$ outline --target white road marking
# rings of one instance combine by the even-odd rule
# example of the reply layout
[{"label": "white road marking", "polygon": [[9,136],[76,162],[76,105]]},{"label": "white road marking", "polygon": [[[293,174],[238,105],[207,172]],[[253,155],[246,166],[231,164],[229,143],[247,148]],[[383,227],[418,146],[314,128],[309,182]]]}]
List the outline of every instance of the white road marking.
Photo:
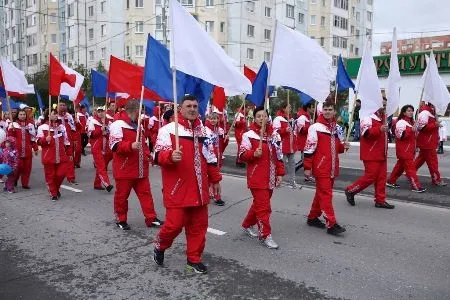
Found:
[{"label": "white road marking", "polygon": [[63,185],[61,185],[61,188],[65,188],[64,189],[78,193],[84,192],[82,190],[76,189],[69,186]]},{"label": "white road marking", "polygon": [[217,235],[221,236],[226,234],[227,233],[216,229],[210,228],[208,226],[207,231],[207,232]]}]

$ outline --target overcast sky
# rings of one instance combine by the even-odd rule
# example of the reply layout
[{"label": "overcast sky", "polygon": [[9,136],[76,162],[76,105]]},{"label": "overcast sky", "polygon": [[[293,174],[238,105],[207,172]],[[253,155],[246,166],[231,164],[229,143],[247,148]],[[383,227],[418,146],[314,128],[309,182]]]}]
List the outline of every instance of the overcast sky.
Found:
[{"label": "overcast sky", "polygon": [[[450,33],[450,0],[373,0],[374,4],[373,49],[373,54],[378,55],[380,51],[380,43],[384,41],[392,41],[392,31],[393,27],[397,27],[397,33],[398,39],[425,36],[445,35]],[[414,33],[416,32],[424,32],[422,33]]]}]

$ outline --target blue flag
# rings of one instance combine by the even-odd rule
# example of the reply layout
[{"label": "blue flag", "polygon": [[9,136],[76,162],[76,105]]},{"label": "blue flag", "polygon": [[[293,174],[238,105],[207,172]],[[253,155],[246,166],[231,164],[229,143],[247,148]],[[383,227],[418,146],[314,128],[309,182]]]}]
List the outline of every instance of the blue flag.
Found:
[{"label": "blue flag", "polygon": [[[12,109],[20,109],[20,105],[24,103],[20,102],[13,101],[10,97],[9,101],[11,110]],[[6,98],[3,98],[1,99],[2,103],[2,111],[4,112],[8,112],[8,104]]]},{"label": "blue flag", "polygon": [[45,109],[45,107],[43,103],[42,98],[38,91],[39,90],[34,91],[36,92],[36,95],[38,103],[40,109],[43,110]]},{"label": "blue flag", "polygon": [[[267,83],[268,74],[268,70],[267,63],[263,62],[252,85],[252,94],[247,94],[246,99],[250,101],[257,106],[261,106],[264,105]],[[270,87],[269,90],[269,96],[273,91],[274,87]],[[270,88],[272,88],[272,92],[271,93]]]},{"label": "blue flag", "polygon": [[185,79],[185,83],[184,94],[194,95],[197,99],[199,104],[199,111],[200,115],[204,117],[206,113],[208,103],[210,99],[214,86],[211,84],[201,79],[191,76],[187,75]]},{"label": "blue flag", "polygon": [[106,75],[100,72],[93,70],[91,70],[91,75],[92,95],[95,97],[106,97],[107,91],[107,84],[108,80]]},{"label": "blue flag", "polygon": [[145,115],[150,116],[150,117],[153,116],[153,110],[155,106],[155,102],[151,100],[144,99],[143,102],[145,110]]},{"label": "blue flag", "polygon": [[313,101],[313,98],[310,96],[300,91],[298,94],[298,95],[300,99],[300,103],[301,101],[302,105],[306,105],[312,101]]},{"label": "blue flag", "polygon": [[5,98],[7,97],[6,90],[4,89],[5,88],[0,86],[0,98]]},{"label": "blue flag", "polygon": [[87,97],[83,97],[85,98],[80,102],[80,105],[84,105],[86,108],[89,114],[90,112],[91,114],[91,105],[90,107],[89,99]]},{"label": "blue flag", "polygon": [[344,64],[341,55],[339,55],[338,59],[338,63],[336,79],[336,83],[338,92],[344,91],[350,88],[355,89],[355,86],[347,72],[344,66]]}]

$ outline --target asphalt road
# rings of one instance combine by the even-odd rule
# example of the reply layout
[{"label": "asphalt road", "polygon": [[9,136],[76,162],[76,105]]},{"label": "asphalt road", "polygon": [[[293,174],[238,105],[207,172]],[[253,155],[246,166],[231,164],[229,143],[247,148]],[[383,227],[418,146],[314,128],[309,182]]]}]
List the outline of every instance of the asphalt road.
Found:
[{"label": "asphalt road", "polygon": [[[274,240],[280,245],[280,250],[270,250],[244,235],[239,228],[252,199],[242,177],[226,175],[223,182],[223,199],[227,202],[225,207],[210,206],[210,227],[223,235],[208,233],[204,259],[210,270],[209,275],[195,275],[185,271],[184,237],[180,235],[172,249],[166,252],[166,268],[157,268],[151,260],[152,242],[157,230],[147,228],[134,193],[130,198],[129,221],[132,230],[128,232],[118,230],[114,224],[112,194],[92,189],[93,173],[91,157],[83,158],[82,168],[77,170],[79,185],[71,187],[83,191],[62,190],[63,198],[56,203],[50,202],[45,189],[41,164],[35,160],[30,191],[20,190],[14,194],[0,193],[0,299],[336,299],[449,299],[450,233],[449,208],[391,200],[397,206],[395,210],[375,209],[371,197],[359,196],[356,207],[349,207],[341,193],[336,191],[334,203],[338,221],[348,230],[343,237],[331,237],[322,230],[305,226],[305,219],[315,190],[306,187],[301,190],[292,190],[284,186],[275,192],[272,203],[272,223]],[[161,202],[161,176],[158,168],[151,168],[151,181],[157,210],[163,218],[164,212]]]}]

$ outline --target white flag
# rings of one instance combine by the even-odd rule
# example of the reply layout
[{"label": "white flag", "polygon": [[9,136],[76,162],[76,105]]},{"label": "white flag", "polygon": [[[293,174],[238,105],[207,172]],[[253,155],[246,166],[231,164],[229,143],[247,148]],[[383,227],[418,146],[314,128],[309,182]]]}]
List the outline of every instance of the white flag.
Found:
[{"label": "white flag", "polygon": [[28,84],[23,71],[22,71],[17,68],[10,62],[6,59],[2,57],[0,61],[0,65],[4,84],[4,87],[7,92],[12,92],[22,94],[33,94],[35,93],[33,84]]},{"label": "white flag", "polygon": [[383,100],[380,86],[375,65],[372,54],[371,40],[367,40],[366,43],[358,74],[357,81],[356,89],[358,97],[361,101],[360,118],[368,117],[379,109],[383,107]]},{"label": "white flag", "polygon": [[332,69],[332,58],[322,48],[316,41],[308,37],[277,22],[274,42],[270,75],[269,81],[270,85],[279,86],[285,86],[294,88],[310,96],[317,101],[322,102],[326,99],[330,92],[330,82],[335,79],[335,74]]},{"label": "white flag", "polygon": [[189,12],[185,10],[177,0],[170,0],[170,20],[171,30],[170,53],[170,66],[187,74],[197,77],[217,86],[223,87],[227,96],[252,93],[252,86],[250,81],[240,72],[239,68],[235,67],[232,60],[225,52],[208,34],[200,25]]},{"label": "white flag", "polygon": [[77,97],[81,87],[84,81],[84,76],[81,75],[81,74],[65,65],[65,64],[60,62],[61,65],[64,69],[66,74],[74,74],[76,77],[76,81],[74,87],[71,87],[68,83],[64,82],[61,83],[60,91],[60,95],[63,95],[68,96],[70,101],[74,101]]},{"label": "white flag", "polygon": [[391,51],[390,64],[389,74],[388,78],[387,95],[387,105],[386,112],[387,116],[391,116],[397,110],[400,103],[400,83],[401,79],[398,61],[397,52],[397,39],[396,28],[394,28]]},{"label": "white flag", "polygon": [[435,107],[437,115],[443,115],[445,112],[450,102],[450,94],[448,91],[445,83],[440,76],[439,73],[435,58],[433,52],[431,50],[430,57],[426,56],[427,65],[422,79],[423,81],[424,93],[423,91],[424,96],[423,101],[432,103]]}]

